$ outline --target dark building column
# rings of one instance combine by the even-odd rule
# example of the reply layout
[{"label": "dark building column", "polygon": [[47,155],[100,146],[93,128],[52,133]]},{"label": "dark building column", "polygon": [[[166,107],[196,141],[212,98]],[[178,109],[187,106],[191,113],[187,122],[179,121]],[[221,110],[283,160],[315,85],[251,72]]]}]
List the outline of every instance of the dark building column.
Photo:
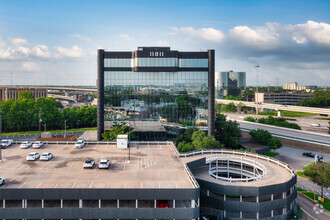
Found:
[{"label": "dark building column", "polygon": [[214,57],[215,51],[213,50],[208,50],[208,69],[209,67],[208,76],[208,135],[213,136],[215,135],[215,64]]},{"label": "dark building column", "polygon": [[97,140],[100,141],[102,140],[102,136],[101,136],[104,131],[104,50],[100,49],[97,52]]}]

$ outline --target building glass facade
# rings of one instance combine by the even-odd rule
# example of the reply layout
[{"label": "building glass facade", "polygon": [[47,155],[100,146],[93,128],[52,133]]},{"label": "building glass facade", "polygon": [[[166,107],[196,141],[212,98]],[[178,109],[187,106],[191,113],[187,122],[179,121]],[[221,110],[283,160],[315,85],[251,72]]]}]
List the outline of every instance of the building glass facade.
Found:
[{"label": "building glass facade", "polygon": [[216,72],[215,75],[215,86],[216,96],[215,94],[216,99],[220,99],[224,97],[229,95],[236,96],[240,97],[242,92],[246,87],[246,73],[244,72],[238,72],[228,71],[226,72]]},{"label": "building glass facade", "polygon": [[[126,124],[135,132],[131,139],[140,140],[167,140],[175,137],[180,131],[180,127],[184,127],[192,125],[202,125],[206,126],[208,117],[209,83],[209,78],[210,70],[215,68],[209,68],[210,52],[185,52],[173,51],[168,47],[139,47],[137,51],[129,52],[107,52],[101,51],[101,56],[99,53],[98,81],[99,95],[99,107],[104,108],[103,118],[100,113],[98,120],[104,120],[104,129],[108,129],[117,124]],[[98,135],[103,130],[98,125]]]}]

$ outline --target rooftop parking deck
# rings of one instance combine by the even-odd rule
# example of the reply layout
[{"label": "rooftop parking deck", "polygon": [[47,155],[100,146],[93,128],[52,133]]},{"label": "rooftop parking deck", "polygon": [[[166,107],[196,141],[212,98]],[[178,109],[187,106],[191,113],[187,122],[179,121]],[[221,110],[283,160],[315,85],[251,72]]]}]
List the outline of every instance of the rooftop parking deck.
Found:
[{"label": "rooftop parking deck", "polygon": [[[93,145],[90,144],[84,148],[80,149],[75,149],[73,144],[49,144],[39,149],[20,149],[18,145],[13,145],[6,149],[2,149],[2,163],[0,163],[0,176],[6,178],[6,184],[0,188],[136,188],[168,189],[181,188],[194,188],[193,184],[185,170],[183,165],[173,149],[171,145],[145,145],[133,146],[130,150],[130,162],[128,162],[129,156],[129,149],[117,149],[115,145],[111,144]],[[51,161],[26,161],[26,156],[32,152],[37,152],[41,154],[45,152],[50,152],[55,156]],[[98,163],[101,158],[106,158],[110,160],[112,164],[108,170],[98,169]],[[96,163],[93,169],[83,169],[83,163],[86,158],[93,158]]]}]

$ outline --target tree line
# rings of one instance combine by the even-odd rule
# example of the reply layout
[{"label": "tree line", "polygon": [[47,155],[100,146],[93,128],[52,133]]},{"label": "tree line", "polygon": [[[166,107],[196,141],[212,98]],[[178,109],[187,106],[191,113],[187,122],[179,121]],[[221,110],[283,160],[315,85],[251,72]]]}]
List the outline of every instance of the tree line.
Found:
[{"label": "tree line", "polygon": [[74,107],[61,109],[59,104],[55,99],[50,97],[48,98],[43,97],[35,99],[31,91],[22,91],[18,93],[18,100],[13,99],[13,98],[3,102],[0,102],[0,113],[2,117],[2,132],[25,131],[39,130],[39,119],[41,123],[42,130],[47,129],[47,130],[64,129],[65,121],[67,128],[96,127],[97,121],[97,108],[94,106],[83,106],[80,108]]}]

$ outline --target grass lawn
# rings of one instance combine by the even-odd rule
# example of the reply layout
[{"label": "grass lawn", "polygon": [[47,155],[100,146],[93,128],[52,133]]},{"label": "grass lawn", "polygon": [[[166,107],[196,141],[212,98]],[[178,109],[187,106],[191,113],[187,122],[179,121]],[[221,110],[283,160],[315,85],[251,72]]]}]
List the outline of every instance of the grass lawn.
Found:
[{"label": "grass lawn", "polygon": [[297,205],[297,211],[298,219],[301,219],[301,210],[299,205]]},{"label": "grass lawn", "polygon": [[[330,211],[330,200],[326,198],[324,198],[324,202],[323,203],[319,201],[317,202],[322,205],[323,205],[324,209],[327,209],[325,210]],[[300,189],[302,188],[297,187],[297,191],[301,192],[308,197],[314,200],[314,194],[312,193],[305,193],[303,192],[307,190]],[[318,200],[318,198],[320,195],[315,194],[315,199]]]},{"label": "grass lawn", "polygon": [[[12,135],[22,135],[26,134],[24,135],[35,134],[39,134],[39,131],[28,131],[24,132],[18,132],[4,133],[0,134],[3,136]],[[91,128],[84,128],[72,129],[68,129],[67,132],[73,132],[88,131],[97,130],[96,126]],[[46,132],[55,133],[63,133],[66,131],[64,130],[51,130]]]},{"label": "grass lawn", "polygon": [[279,153],[269,151],[269,152],[264,153],[265,156],[273,157],[279,154]]},{"label": "grass lawn", "polygon": [[[311,116],[315,116],[319,114],[311,113],[300,112],[288,111],[283,111],[282,113],[283,117],[298,117]],[[277,111],[265,111],[263,112],[259,112],[259,115],[276,116],[277,116]]]},{"label": "grass lawn", "polygon": [[310,178],[304,175],[304,171],[306,171],[310,169],[315,163],[315,162],[312,163],[303,168],[303,171],[298,171],[296,172],[298,176],[305,178]]}]

